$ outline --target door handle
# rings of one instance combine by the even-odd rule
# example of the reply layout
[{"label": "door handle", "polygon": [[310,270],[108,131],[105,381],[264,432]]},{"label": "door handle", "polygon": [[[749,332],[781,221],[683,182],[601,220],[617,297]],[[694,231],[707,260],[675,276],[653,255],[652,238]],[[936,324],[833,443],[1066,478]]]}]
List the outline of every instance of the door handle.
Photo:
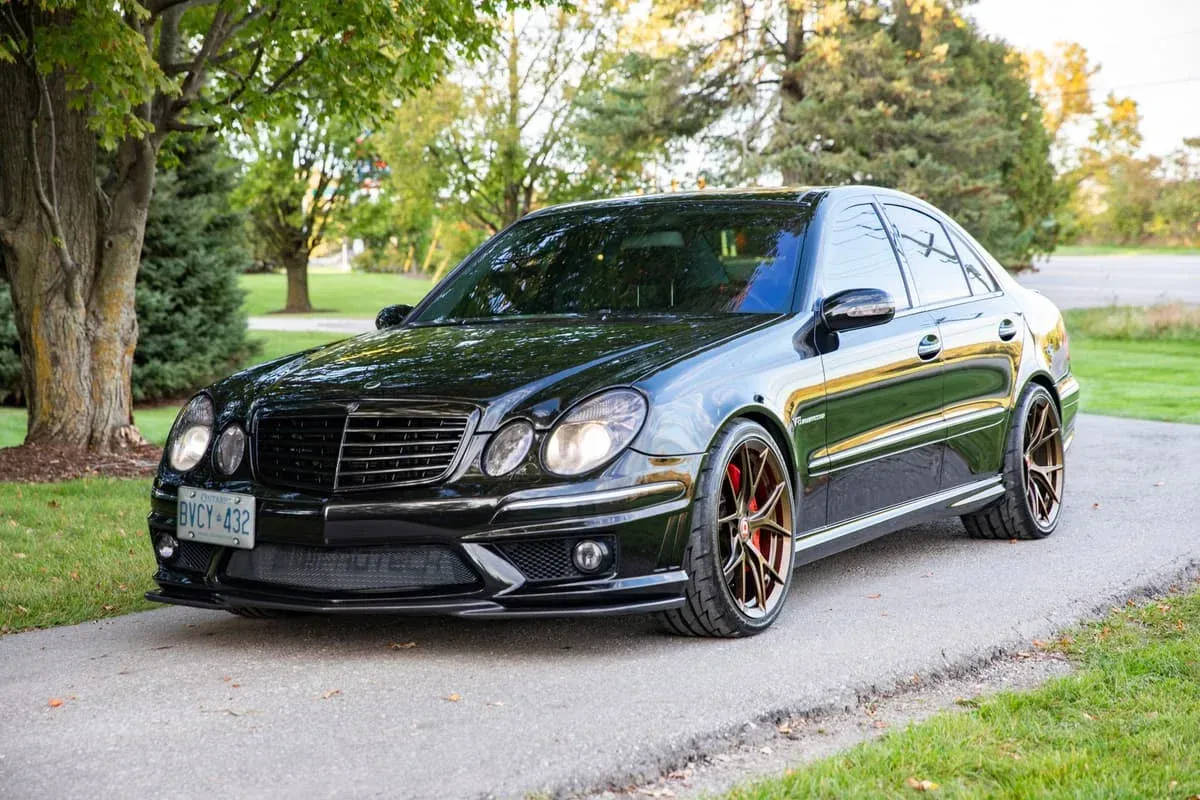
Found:
[{"label": "door handle", "polygon": [[1011,341],[1016,335],[1017,331],[1017,327],[1013,320],[1005,318],[1001,322],[998,329],[999,338],[1003,341]]},{"label": "door handle", "polygon": [[918,356],[923,360],[931,360],[936,357],[941,352],[942,346],[939,337],[931,333],[924,336],[920,341],[917,348]]}]

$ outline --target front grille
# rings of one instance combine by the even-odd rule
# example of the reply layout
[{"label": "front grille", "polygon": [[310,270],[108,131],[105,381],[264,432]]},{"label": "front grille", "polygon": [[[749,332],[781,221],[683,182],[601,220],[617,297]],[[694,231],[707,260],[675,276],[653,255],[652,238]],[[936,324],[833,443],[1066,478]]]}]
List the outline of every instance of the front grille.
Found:
[{"label": "front grille", "polygon": [[323,413],[301,412],[284,412],[264,413],[258,417],[255,429],[256,467],[259,479],[264,483],[280,486],[330,491],[335,488],[338,458],[346,417],[345,411],[332,411]]},{"label": "front grille", "polygon": [[184,541],[179,543],[176,556],[170,564],[171,568],[176,570],[203,574],[207,574],[213,555],[217,548],[209,544],[194,542]]},{"label": "front grille", "polygon": [[[572,549],[578,539],[566,538],[555,538],[509,542],[497,545],[498,551],[523,573],[530,582],[560,580],[583,577],[596,577],[587,575],[575,568],[571,555]],[[614,544],[611,537],[600,537],[612,548]]]},{"label": "front grille", "polygon": [[261,543],[253,550],[233,550],[225,570],[225,576],[230,579],[285,586],[312,591],[350,591],[373,590],[407,591],[432,588],[459,589],[475,584],[479,578],[454,549],[440,545],[421,545],[321,548]]},{"label": "front grille", "polygon": [[433,483],[447,476],[466,437],[470,416],[466,413],[434,413],[418,408],[400,407],[385,410],[267,411],[258,416],[255,429],[256,471],[259,480],[268,485],[326,492]]}]

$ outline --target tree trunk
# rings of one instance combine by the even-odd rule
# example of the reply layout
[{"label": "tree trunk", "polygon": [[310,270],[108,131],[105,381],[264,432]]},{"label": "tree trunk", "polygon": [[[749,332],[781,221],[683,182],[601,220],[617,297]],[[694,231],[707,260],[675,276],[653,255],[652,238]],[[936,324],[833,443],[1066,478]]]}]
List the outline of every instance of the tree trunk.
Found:
[{"label": "tree trunk", "polygon": [[[804,57],[804,26],[808,3],[804,2],[788,2],[786,14],[786,31],[783,52],[783,68],[780,85],[780,119],[786,122],[793,109],[804,99],[805,93],[804,80],[799,62]],[[785,163],[781,169],[783,185],[792,185],[800,182],[800,177],[797,171]]]},{"label": "tree trunk", "polygon": [[29,410],[26,442],[108,449],[143,442],[131,420],[131,359],[137,338],[134,285],[154,175],[154,153],[147,143],[124,146],[118,157],[121,177],[110,203],[102,203],[96,179],[98,172],[96,136],[87,127],[87,111],[68,108],[64,75],[57,70],[39,80],[25,64],[0,64],[0,181],[0,243],[10,284],[22,358],[24,387]]},{"label": "tree trunk", "polygon": [[285,255],[284,262],[287,279],[287,298],[285,312],[294,313],[301,313],[313,311],[309,295],[307,274],[309,255],[306,248],[298,248]]}]

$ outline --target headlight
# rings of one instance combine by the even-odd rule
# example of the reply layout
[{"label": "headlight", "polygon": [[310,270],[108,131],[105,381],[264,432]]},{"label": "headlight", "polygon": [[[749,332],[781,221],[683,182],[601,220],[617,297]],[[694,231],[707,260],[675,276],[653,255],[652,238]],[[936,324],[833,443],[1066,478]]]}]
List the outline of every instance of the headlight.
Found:
[{"label": "headlight", "polygon": [[206,395],[197,395],[184,407],[172,428],[169,449],[169,463],[174,469],[182,472],[192,469],[203,457],[211,440],[214,414],[212,400]]},{"label": "headlight", "polygon": [[527,421],[516,421],[503,428],[492,437],[485,450],[482,462],[484,472],[492,476],[504,475],[517,467],[526,456],[533,441],[533,428]]},{"label": "headlight", "polygon": [[217,467],[226,475],[232,475],[238,468],[243,460],[246,438],[244,430],[236,422],[227,426],[218,438],[215,448],[214,459]]},{"label": "headlight", "polygon": [[545,446],[543,458],[546,469],[552,473],[565,476],[579,475],[599,467],[613,458],[629,445],[638,432],[646,416],[646,402],[639,393],[628,389],[616,389],[594,397],[575,406],[554,428]]}]

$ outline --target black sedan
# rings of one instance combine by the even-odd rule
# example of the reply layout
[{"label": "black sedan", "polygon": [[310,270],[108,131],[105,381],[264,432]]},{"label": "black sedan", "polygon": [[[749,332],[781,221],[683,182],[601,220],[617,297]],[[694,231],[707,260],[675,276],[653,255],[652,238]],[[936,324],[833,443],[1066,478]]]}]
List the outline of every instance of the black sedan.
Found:
[{"label": "black sedan", "polygon": [[158,563],[154,600],[258,616],[285,611],[547,616],[655,612],[680,635],[745,636],[764,630],[779,615],[797,566],[918,522],[958,515],[972,537],[1037,539],[1054,531],[1062,509],[1065,456],[1079,404],[1062,316],[1048,300],[1019,286],[964,229],[916,197],[871,186],[640,196],[551,208],[530,215],[483,244],[414,308],[385,307],[374,332],[271,362],[227,378],[192,398],[175,422],[153,489],[149,525]]}]

